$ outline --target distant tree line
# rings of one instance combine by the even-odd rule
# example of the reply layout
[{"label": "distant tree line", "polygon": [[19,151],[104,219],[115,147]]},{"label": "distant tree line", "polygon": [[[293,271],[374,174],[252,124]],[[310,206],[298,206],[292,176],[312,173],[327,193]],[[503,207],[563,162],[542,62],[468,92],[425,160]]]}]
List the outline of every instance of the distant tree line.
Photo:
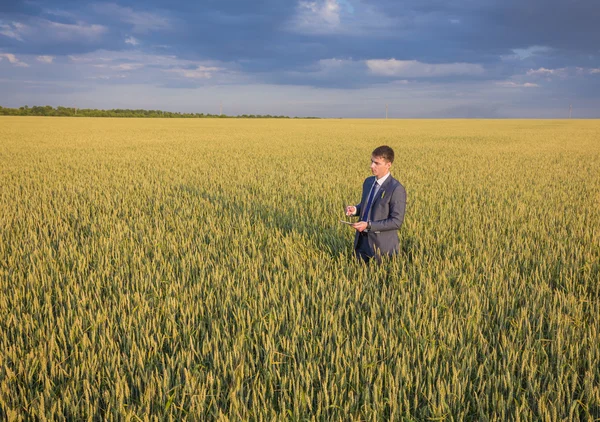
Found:
[{"label": "distant tree line", "polygon": [[[0,106],[0,115],[23,116],[59,116],[82,117],[130,117],[153,118],[291,118],[288,116],[242,114],[238,116],[232,116],[204,113],[189,113],[171,112],[159,110],[131,109],[113,109],[109,110],[95,109],[81,109],[70,107],[35,106],[29,107],[27,105],[17,108],[8,108]],[[315,117],[305,117],[308,118],[317,118]]]}]

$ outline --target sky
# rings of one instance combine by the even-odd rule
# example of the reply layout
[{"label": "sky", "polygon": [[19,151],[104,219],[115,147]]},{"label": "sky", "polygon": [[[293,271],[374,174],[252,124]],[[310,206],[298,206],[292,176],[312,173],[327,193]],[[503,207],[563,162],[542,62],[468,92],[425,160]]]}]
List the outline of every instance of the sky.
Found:
[{"label": "sky", "polygon": [[136,108],[217,114],[220,110],[229,115],[254,114],[356,118],[384,118],[387,104],[389,118],[567,118],[571,106],[573,118],[600,118],[600,0],[235,0],[143,0],[97,2],[63,0],[43,1],[4,0],[0,2],[0,107],[44,105],[86,108]]}]

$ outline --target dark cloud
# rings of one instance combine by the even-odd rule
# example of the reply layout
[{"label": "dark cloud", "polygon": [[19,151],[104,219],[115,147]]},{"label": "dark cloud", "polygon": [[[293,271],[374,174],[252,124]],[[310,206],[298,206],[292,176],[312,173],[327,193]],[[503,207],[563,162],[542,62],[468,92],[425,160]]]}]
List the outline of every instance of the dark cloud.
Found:
[{"label": "dark cloud", "polygon": [[[237,1],[169,2],[153,0],[109,2],[93,4],[62,0],[27,3],[22,1],[6,2],[0,13],[19,17],[26,22],[34,16],[65,23],[74,23],[78,20],[106,26],[110,31],[98,42],[82,41],[62,44],[54,48],[52,53],[77,53],[98,49],[124,49],[123,37],[137,31],[132,17],[120,16],[119,9],[144,19],[144,14],[154,14],[171,23],[169,28],[147,28],[141,39],[145,46],[169,44],[173,53],[185,58],[243,62],[249,71],[256,70],[268,63],[271,70],[295,69],[325,59],[339,57],[357,59],[395,58],[399,60],[417,60],[430,63],[465,62],[488,64],[499,63],[499,56],[511,54],[513,49],[540,46],[552,47],[554,58],[568,58],[576,62],[571,65],[594,65],[598,60],[600,7],[591,0],[575,0],[569,1],[547,0],[477,2],[472,0],[454,2],[413,0],[400,2],[388,0],[373,2],[368,11],[362,3],[346,1],[351,7],[340,7],[338,28],[328,32],[294,31],[294,18],[298,11],[298,2],[270,0],[258,2]],[[25,46],[0,36],[0,47],[20,48],[27,52],[53,48],[42,39],[35,40],[39,47]],[[74,16],[50,14],[61,11],[72,12]],[[365,22],[381,17],[385,22]],[[103,8],[110,13],[101,13]]]},{"label": "dark cloud", "polygon": [[[187,62],[170,72],[160,69],[155,73],[138,74],[139,81],[167,88],[190,88],[226,80],[188,77],[181,69],[192,69],[202,62],[215,62],[217,67],[227,67],[244,76],[245,82],[341,89],[362,89],[401,80],[426,80],[431,83],[453,86],[468,82],[504,83],[503,87],[520,89],[527,84],[539,85],[540,90],[522,95],[539,105],[556,97],[557,104],[569,96],[593,101],[600,98],[600,74],[589,71],[600,67],[600,4],[595,0],[458,0],[378,0],[368,3],[357,0],[338,1],[338,8],[323,9],[323,0],[317,0],[309,7],[302,7],[300,1],[267,0],[256,2],[241,0],[208,0],[200,2],[185,0],[119,0],[100,2],[61,0],[14,0],[0,2],[0,52],[18,55],[49,55],[63,57],[105,51],[130,52],[139,51],[152,55],[168,55]],[[431,65],[470,64],[481,66],[481,73],[420,75],[403,76],[401,71],[376,74],[367,68],[366,60],[393,59]],[[481,107],[472,103],[437,109],[440,116],[501,116],[505,108]],[[532,69],[569,69],[561,75],[531,74]],[[97,82],[121,84],[130,79],[118,80],[106,79]],[[6,59],[0,62],[5,75],[9,65]]]},{"label": "dark cloud", "polygon": [[542,45],[560,49],[598,54],[598,45],[600,41],[600,32],[598,24],[600,17],[600,6],[596,0],[497,0],[485,2],[466,0],[456,2],[415,0],[399,2],[391,0],[381,0],[380,5],[381,9],[391,16],[399,17],[408,15],[414,18],[413,34],[422,36],[429,33],[451,45],[462,45],[468,51],[479,54],[483,51],[505,52],[515,48],[524,48],[535,45]]},{"label": "dark cloud", "polygon": [[7,16],[15,16],[23,14],[27,14],[38,13],[40,9],[39,6],[34,3],[22,1],[23,0],[18,0],[14,1],[8,1],[0,2],[0,14]]}]

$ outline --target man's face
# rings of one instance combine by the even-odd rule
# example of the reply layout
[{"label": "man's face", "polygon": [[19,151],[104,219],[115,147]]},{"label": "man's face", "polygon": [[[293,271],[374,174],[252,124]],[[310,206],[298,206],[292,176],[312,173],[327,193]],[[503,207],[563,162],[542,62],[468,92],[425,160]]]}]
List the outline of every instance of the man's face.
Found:
[{"label": "man's face", "polygon": [[391,162],[385,160],[381,157],[371,156],[371,165],[370,167],[373,175],[378,179],[386,175],[388,172],[392,164]]}]

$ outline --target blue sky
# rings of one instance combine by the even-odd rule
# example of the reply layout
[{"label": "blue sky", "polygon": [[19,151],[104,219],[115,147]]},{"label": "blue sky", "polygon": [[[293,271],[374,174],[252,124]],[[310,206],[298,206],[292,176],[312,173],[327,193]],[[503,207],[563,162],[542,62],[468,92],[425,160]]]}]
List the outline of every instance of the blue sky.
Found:
[{"label": "blue sky", "polygon": [[116,2],[7,0],[0,2],[0,106],[59,105],[87,108],[138,108],[217,113],[221,103],[225,114],[265,114],[331,117],[384,117],[387,103],[391,118],[418,117],[506,117],[567,118],[572,103],[573,117],[600,118],[600,0],[290,0],[120,1]]}]

